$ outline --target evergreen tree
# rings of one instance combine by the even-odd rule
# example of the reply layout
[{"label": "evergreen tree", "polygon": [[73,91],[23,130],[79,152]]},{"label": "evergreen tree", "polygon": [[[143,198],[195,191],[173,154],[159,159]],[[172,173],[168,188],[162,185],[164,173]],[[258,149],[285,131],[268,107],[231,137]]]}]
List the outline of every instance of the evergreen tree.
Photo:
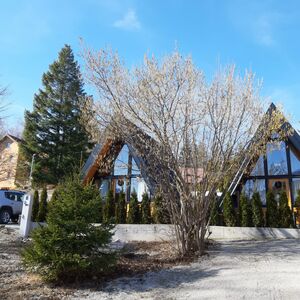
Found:
[{"label": "evergreen tree", "polygon": [[39,206],[39,209],[37,217],[37,221],[40,222],[44,222],[46,220],[47,210],[47,191],[46,187],[44,187],[41,194]]},{"label": "evergreen tree", "polygon": [[226,226],[236,226],[236,219],[235,212],[233,204],[233,202],[229,193],[227,192],[224,198],[223,207],[223,213],[224,221]]},{"label": "evergreen tree", "polygon": [[106,197],[105,202],[104,208],[103,221],[106,223],[115,223],[115,201],[113,193],[112,189],[111,191],[110,189]]},{"label": "evergreen tree", "polygon": [[150,199],[148,193],[145,192],[142,196],[141,211],[141,223],[144,224],[150,224],[151,222],[151,214]]},{"label": "evergreen tree", "polygon": [[92,145],[89,142],[89,136],[81,120],[83,113],[84,102],[86,101],[87,97],[83,90],[83,83],[78,65],[74,58],[74,56],[70,46],[66,45],[60,52],[57,60],[49,66],[49,71],[43,74],[42,81],[43,87],[34,97],[32,112],[25,111],[25,123],[23,135],[24,143],[21,147],[20,152],[21,154],[18,167],[20,176],[27,170],[29,172],[28,163],[30,164],[33,154],[36,154],[32,173],[34,185],[55,184],[59,182],[65,175],[71,173],[75,167],[79,167],[82,162],[86,159],[89,149]]},{"label": "evergreen tree", "polygon": [[292,214],[290,208],[288,204],[288,200],[287,195],[285,191],[282,191],[280,194],[278,211],[279,221],[279,227],[284,228],[288,228],[292,226],[293,222],[292,218]]},{"label": "evergreen tree", "polygon": [[268,191],[266,197],[266,226],[274,228],[278,227],[278,205],[273,192],[272,191]]},{"label": "evergreen tree", "polygon": [[34,193],[33,198],[32,211],[32,215],[31,220],[34,222],[38,221],[37,220],[39,209],[39,195],[38,190],[35,190]]},{"label": "evergreen tree", "polygon": [[126,208],[125,197],[125,193],[123,192],[121,192],[117,198],[116,201],[116,214],[115,212],[116,218],[116,224],[125,224],[126,222]]},{"label": "evergreen tree", "polygon": [[219,202],[217,198],[212,202],[210,212],[210,225],[213,226],[218,226],[220,225],[219,210]]},{"label": "evergreen tree", "polygon": [[140,206],[139,205],[136,192],[134,190],[131,196],[129,204],[129,209],[127,223],[130,224],[140,224],[141,220]]},{"label": "evergreen tree", "polygon": [[170,224],[171,222],[170,214],[165,206],[165,204],[161,195],[159,194],[158,194],[154,197],[153,206],[153,211],[152,218],[155,224]]},{"label": "evergreen tree", "polygon": [[243,193],[240,198],[240,204],[239,202],[240,212],[240,226],[245,227],[251,227],[252,225],[252,206],[251,204],[244,193]]},{"label": "evergreen tree", "polygon": [[80,176],[74,176],[58,186],[57,191],[57,198],[60,201],[54,201],[50,207],[47,217],[47,226],[39,227],[32,232],[32,243],[28,244],[25,250],[22,254],[23,261],[30,270],[41,275],[46,281],[55,281],[66,282],[67,280],[74,281],[100,275],[103,279],[103,272],[108,271],[115,264],[115,254],[108,247],[112,237],[112,226],[108,224],[92,225],[98,220],[99,214],[99,203],[101,203],[99,192],[93,185],[83,185]]},{"label": "evergreen tree", "polygon": [[262,205],[260,195],[258,192],[254,192],[252,196],[252,221],[254,226],[257,227],[262,227],[264,223],[263,213],[262,209]]}]

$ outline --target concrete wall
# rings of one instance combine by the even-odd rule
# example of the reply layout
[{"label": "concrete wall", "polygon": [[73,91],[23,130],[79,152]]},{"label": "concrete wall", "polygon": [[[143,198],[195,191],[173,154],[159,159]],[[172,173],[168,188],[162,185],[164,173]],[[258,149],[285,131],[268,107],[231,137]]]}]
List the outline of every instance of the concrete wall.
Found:
[{"label": "concrete wall", "polygon": [[[213,226],[209,226],[209,238],[216,240],[251,240],[274,239],[287,239],[291,238],[296,239],[300,239],[300,229],[274,228],[265,228],[243,227],[233,227]],[[175,239],[174,227],[172,225],[154,224],[147,225],[141,224],[120,224],[115,226],[113,240],[128,241],[144,241],[148,242],[155,241],[171,241]],[[37,227],[38,223],[31,222],[31,229]]]}]

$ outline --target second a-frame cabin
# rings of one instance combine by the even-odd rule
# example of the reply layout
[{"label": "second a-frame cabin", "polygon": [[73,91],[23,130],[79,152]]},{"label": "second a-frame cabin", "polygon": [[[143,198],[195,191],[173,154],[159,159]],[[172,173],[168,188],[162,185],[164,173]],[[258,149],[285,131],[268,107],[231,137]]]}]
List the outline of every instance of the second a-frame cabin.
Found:
[{"label": "second a-frame cabin", "polygon": [[[287,134],[285,139],[280,139],[276,133],[271,137],[269,141],[265,146],[265,152],[258,157],[254,158],[243,166],[233,181],[229,189],[232,196],[238,201],[241,193],[245,193],[248,198],[251,198],[254,192],[259,192],[263,206],[266,207],[266,195],[267,191],[272,190],[274,193],[277,200],[279,199],[279,195],[282,191],[286,192],[289,202],[290,207],[293,208],[297,195],[300,193],[300,137],[296,130],[292,128],[291,124],[287,121],[282,124],[282,128],[287,129],[292,129],[290,133]],[[276,105],[272,104],[268,110],[277,110]]]}]

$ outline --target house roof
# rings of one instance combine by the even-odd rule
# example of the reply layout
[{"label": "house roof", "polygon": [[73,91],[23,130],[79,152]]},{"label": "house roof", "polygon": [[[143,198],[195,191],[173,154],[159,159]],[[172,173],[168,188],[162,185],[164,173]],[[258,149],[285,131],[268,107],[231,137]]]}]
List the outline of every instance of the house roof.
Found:
[{"label": "house roof", "polygon": [[19,143],[23,143],[24,141],[20,138],[10,134],[7,134],[3,136],[0,140],[1,143],[5,138],[8,138],[15,142]]}]

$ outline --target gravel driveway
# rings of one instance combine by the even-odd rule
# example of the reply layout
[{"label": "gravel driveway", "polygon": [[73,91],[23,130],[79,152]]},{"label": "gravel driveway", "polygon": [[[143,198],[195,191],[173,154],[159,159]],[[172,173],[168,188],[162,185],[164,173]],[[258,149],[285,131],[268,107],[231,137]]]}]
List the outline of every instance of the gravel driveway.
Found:
[{"label": "gravel driveway", "polygon": [[209,255],[187,266],[179,266],[155,272],[149,272],[143,275],[128,278],[124,277],[112,281],[105,287],[81,290],[74,290],[60,289],[44,285],[39,280],[27,275],[20,266],[18,252],[14,246],[21,242],[17,234],[13,233],[8,234],[0,230],[0,299],[7,299],[121,299],[235,299],[300,299],[300,247],[299,240],[279,240],[232,242],[223,242],[218,246],[209,251]]}]

